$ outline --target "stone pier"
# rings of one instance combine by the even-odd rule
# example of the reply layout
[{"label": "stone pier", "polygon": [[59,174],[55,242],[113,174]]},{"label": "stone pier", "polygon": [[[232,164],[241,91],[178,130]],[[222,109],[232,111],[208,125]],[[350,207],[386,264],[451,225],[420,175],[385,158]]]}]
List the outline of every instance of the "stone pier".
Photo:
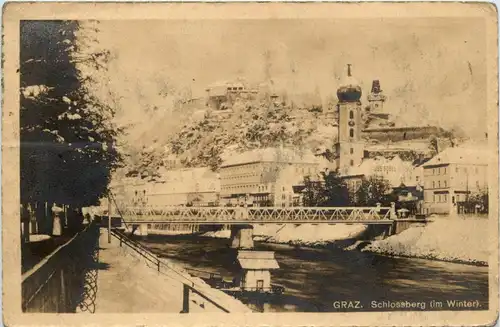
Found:
[{"label": "stone pier", "polygon": [[231,228],[231,247],[235,249],[249,249],[253,248],[254,244],[253,239],[253,225],[232,225]]},{"label": "stone pier", "polygon": [[142,236],[147,236],[148,234],[148,224],[146,223],[143,223],[139,224],[133,224],[132,226],[132,230],[130,230],[131,233],[135,235]]}]

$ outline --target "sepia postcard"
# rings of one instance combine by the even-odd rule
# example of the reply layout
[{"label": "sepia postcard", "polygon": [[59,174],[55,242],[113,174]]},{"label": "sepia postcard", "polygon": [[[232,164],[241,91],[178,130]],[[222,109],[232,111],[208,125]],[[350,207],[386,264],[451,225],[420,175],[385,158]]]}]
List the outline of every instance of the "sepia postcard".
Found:
[{"label": "sepia postcard", "polygon": [[498,317],[498,26],[496,5],[489,3],[339,3],[157,3],[11,2],[3,7],[2,201],[3,323],[8,326],[114,326],[494,326]]}]

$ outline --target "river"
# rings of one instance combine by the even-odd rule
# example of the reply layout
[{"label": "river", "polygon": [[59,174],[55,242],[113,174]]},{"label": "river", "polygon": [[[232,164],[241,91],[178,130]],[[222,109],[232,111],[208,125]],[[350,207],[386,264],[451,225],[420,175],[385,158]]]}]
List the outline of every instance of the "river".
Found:
[{"label": "river", "polygon": [[[465,309],[488,310],[488,267],[484,267],[410,258],[396,258],[355,251],[345,251],[337,249],[320,249],[256,242],[256,250],[275,251],[275,256],[280,266],[279,270],[272,271],[272,283],[285,287],[285,294],[263,300],[247,299],[242,300],[255,311],[266,312],[317,312],[376,311],[403,310],[407,311],[430,310],[457,310],[457,301],[471,301],[464,304],[474,306]],[[165,235],[151,235],[137,239],[157,254],[186,268],[215,273],[230,277],[235,276],[235,253],[229,246],[229,240],[186,235],[169,236]]]}]

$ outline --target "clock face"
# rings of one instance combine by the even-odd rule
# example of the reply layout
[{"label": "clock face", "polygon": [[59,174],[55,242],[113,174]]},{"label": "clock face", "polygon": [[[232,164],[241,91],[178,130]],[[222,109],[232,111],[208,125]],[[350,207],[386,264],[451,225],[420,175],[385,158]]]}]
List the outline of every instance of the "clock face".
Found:
[{"label": "clock face", "polygon": [[349,126],[353,127],[355,124],[355,122],[353,121],[349,121],[348,125],[349,123]]}]

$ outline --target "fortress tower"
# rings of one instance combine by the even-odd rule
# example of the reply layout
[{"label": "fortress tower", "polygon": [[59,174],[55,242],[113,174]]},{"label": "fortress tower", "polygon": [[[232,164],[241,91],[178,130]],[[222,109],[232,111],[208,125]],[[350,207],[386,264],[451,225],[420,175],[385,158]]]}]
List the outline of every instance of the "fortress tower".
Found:
[{"label": "fortress tower", "polygon": [[338,124],[338,141],[336,149],[337,157],[337,167],[341,174],[347,174],[350,167],[360,165],[364,154],[364,143],[361,138],[362,120],[362,111],[360,99],[362,94],[361,88],[351,75],[351,64],[347,65],[347,78],[341,85],[337,91],[338,102],[337,107],[339,119]]},{"label": "fortress tower", "polygon": [[386,97],[382,92],[381,88],[380,87],[380,81],[378,80],[373,80],[372,84],[372,88],[370,94],[368,94],[367,99],[369,103],[367,110],[368,112],[373,113],[383,113],[383,107],[385,100],[386,102]]}]

